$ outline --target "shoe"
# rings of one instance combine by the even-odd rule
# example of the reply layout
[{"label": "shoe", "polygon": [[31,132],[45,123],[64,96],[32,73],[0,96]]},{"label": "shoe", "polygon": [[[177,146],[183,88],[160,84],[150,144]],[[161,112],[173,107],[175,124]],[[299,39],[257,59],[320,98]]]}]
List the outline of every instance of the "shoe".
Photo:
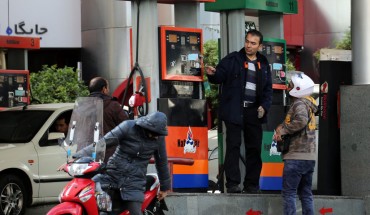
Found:
[{"label": "shoe", "polygon": [[248,188],[243,188],[242,193],[245,194],[260,194],[262,193],[260,189],[257,187],[246,187]]},{"label": "shoe", "polygon": [[227,188],[227,193],[241,193],[241,190],[239,186],[237,185],[235,185],[229,188]]}]

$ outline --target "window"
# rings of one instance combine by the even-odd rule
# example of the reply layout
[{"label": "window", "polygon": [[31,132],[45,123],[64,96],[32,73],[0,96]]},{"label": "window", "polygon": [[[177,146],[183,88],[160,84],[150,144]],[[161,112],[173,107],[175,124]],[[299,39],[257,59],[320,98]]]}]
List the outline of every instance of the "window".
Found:
[{"label": "window", "polygon": [[0,143],[23,143],[30,142],[32,138],[33,138],[43,125],[53,112],[51,111],[29,111],[25,110],[23,111],[4,111],[0,112]]}]

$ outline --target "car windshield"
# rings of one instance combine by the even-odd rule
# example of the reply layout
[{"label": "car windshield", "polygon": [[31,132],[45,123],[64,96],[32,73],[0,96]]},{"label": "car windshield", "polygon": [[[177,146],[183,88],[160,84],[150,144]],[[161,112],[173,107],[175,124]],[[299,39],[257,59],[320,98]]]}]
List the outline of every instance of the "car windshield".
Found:
[{"label": "car windshield", "polygon": [[53,112],[51,111],[29,111],[26,110],[22,111],[4,111],[0,112],[0,143],[23,143],[30,142],[31,140],[36,134],[45,122]]}]

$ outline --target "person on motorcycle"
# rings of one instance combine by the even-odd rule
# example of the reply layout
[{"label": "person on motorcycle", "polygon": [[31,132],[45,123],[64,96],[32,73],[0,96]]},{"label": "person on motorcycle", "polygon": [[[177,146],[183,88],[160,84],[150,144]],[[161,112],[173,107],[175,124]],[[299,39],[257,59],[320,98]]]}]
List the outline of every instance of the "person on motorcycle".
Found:
[{"label": "person on motorcycle", "polygon": [[[139,118],[135,120],[127,120],[121,123],[109,132],[103,137],[107,143],[107,147],[117,141],[109,141],[110,138],[117,138],[119,143],[115,152],[108,160],[106,173],[95,176],[93,180],[100,183],[103,187],[104,184],[119,188],[125,209],[129,210],[131,215],[137,215],[142,214],[141,207],[144,197],[147,167],[152,156],[155,158],[155,163],[160,182],[160,191],[157,198],[161,200],[166,197],[171,185],[170,180],[170,175],[167,163],[167,156],[164,136],[168,136],[167,125],[167,118],[165,114],[161,112],[155,112]],[[92,144],[82,149],[72,157],[78,158],[91,153],[93,149]]]}]

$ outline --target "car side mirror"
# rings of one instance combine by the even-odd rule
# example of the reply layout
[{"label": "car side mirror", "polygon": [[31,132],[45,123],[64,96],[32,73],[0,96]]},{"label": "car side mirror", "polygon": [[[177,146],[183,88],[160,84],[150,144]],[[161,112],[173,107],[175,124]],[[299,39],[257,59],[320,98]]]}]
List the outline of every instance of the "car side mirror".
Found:
[{"label": "car side mirror", "polygon": [[65,138],[65,137],[64,133],[60,132],[50,132],[48,135],[48,141],[50,141],[55,142],[53,141],[57,140],[59,146],[61,146]]}]

